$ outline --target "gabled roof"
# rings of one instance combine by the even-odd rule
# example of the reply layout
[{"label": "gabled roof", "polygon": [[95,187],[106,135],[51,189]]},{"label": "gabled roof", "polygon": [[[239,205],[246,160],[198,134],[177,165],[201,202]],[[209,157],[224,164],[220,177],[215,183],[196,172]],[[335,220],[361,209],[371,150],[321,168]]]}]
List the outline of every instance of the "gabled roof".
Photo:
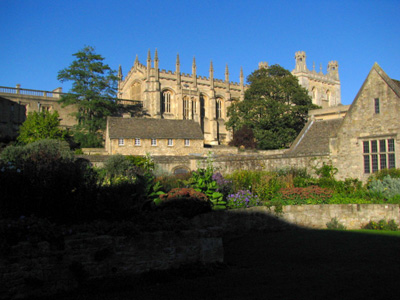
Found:
[{"label": "gabled roof", "polygon": [[152,138],[161,139],[166,139],[170,138],[179,139],[196,139],[203,140],[204,138],[199,124],[189,120],[171,120],[161,119],[139,118],[132,118],[110,117],[109,116],[107,125],[110,139],[123,138],[137,138],[148,139]]},{"label": "gabled roof", "polygon": [[343,120],[341,117],[337,119],[323,120],[310,120],[305,126],[292,145],[290,149],[287,153],[289,155],[314,155],[325,154],[329,153],[329,139],[335,136]]}]

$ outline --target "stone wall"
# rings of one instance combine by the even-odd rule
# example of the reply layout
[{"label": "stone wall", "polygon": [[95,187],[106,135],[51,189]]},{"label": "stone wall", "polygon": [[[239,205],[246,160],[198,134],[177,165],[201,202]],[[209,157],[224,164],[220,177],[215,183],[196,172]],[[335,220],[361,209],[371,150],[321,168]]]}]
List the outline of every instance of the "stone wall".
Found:
[{"label": "stone wall", "polygon": [[17,299],[35,297],[54,294],[74,289],[83,283],[91,280],[121,277],[135,275],[152,270],[164,270],[186,264],[199,262],[206,263],[223,262],[223,247],[220,230],[205,230],[174,232],[160,232],[143,234],[134,238],[106,236],[91,236],[82,234],[66,238],[64,245],[60,246],[51,245],[47,242],[31,243],[21,243],[13,247],[8,254],[0,258],[0,299]]},{"label": "stone wall", "polygon": [[[327,228],[326,224],[335,218],[348,229],[360,229],[370,221],[378,221],[385,218],[388,221],[393,219],[398,225],[400,222],[399,209],[399,205],[395,204],[346,204],[328,205],[306,205],[284,206],[280,218],[290,223],[309,228],[316,228],[320,229]],[[262,211],[270,213],[269,209],[265,207],[251,208],[251,210]]]}]

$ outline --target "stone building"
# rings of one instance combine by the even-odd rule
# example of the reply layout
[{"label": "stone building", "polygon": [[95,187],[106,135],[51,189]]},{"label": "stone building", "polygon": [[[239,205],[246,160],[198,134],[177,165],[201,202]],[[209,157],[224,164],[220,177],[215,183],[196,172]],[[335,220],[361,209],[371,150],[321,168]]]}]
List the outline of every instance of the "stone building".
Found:
[{"label": "stone building", "polygon": [[295,62],[296,60],[295,68],[291,73],[298,78],[300,84],[308,91],[313,103],[324,108],[337,106],[341,104],[341,95],[340,82],[338,70],[338,61],[329,61],[327,68],[327,74],[324,74],[322,70],[322,65],[320,66],[320,70],[318,73],[315,69],[315,62],[313,65],[313,70],[308,70],[306,62],[306,54],[303,50],[295,53]]},{"label": "stone building", "polygon": [[60,118],[60,125],[65,128],[69,128],[76,124],[75,117],[71,114],[76,111],[76,107],[73,105],[64,107],[59,103],[60,97],[62,94],[62,89],[58,88],[52,91],[48,91],[24,89],[18,83],[15,88],[11,87],[6,87],[0,86],[0,140],[14,139],[17,137],[19,128],[25,120],[29,112],[37,112],[46,110],[51,112],[58,111]]},{"label": "stone building", "polygon": [[400,142],[398,138],[400,134],[400,124],[399,120],[400,110],[400,81],[389,78],[379,65],[375,63],[355,98],[345,115],[339,113],[337,119],[321,119],[311,118],[297,138],[286,155],[312,158],[317,155],[325,155],[339,171],[337,175],[337,179],[354,178],[366,181],[370,174],[379,170],[387,168],[394,168],[400,165]]},{"label": "stone building", "polygon": [[191,120],[175,120],[142,118],[130,118],[108,117],[107,121],[105,149],[108,154],[137,155],[145,155],[148,153],[154,156],[183,156],[199,154],[203,154],[204,143],[202,131],[198,123]]},{"label": "stone building", "polygon": [[192,120],[199,124],[204,136],[204,142],[211,145],[224,144],[231,140],[231,133],[225,129],[225,123],[227,116],[227,110],[232,100],[242,100],[244,96],[244,79],[242,69],[240,75],[240,83],[230,82],[228,66],[225,71],[225,80],[214,79],[214,71],[212,61],[209,70],[209,77],[198,76],[196,72],[196,63],[194,58],[192,64],[192,74],[181,73],[179,55],[176,60],[176,68],[174,72],[159,69],[157,49],[153,61],[149,50],[146,65],[141,64],[137,56],[133,66],[124,79],[120,67],[119,72],[119,98],[143,101],[143,107],[150,118],[178,120]]}]

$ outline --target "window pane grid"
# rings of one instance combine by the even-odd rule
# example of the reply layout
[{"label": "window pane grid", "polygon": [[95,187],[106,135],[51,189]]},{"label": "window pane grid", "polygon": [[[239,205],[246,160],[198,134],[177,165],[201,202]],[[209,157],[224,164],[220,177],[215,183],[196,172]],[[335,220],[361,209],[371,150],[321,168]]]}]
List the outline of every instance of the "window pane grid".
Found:
[{"label": "window pane grid", "polygon": [[363,155],[364,165],[364,173],[369,173],[388,168],[395,168],[395,150],[394,139],[386,139],[384,140],[379,140],[363,141],[363,149],[364,157]]}]

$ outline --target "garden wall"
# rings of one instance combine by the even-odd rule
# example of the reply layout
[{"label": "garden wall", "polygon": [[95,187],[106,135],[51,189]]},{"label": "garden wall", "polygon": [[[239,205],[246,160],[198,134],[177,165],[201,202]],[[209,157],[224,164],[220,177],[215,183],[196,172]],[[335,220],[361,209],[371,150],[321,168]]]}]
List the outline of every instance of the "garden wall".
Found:
[{"label": "garden wall", "polygon": [[[399,205],[395,204],[339,204],[329,205],[325,204],[323,205],[309,205],[283,206],[283,213],[281,218],[293,224],[310,228],[327,228],[326,224],[335,218],[348,229],[359,229],[371,221],[378,221],[385,218],[388,221],[393,219],[398,225],[400,221],[399,210]],[[257,207],[250,210],[259,210],[264,211],[269,209],[265,207]]]},{"label": "garden wall", "polygon": [[12,247],[8,254],[0,256],[0,299],[17,299],[50,295],[74,289],[81,284],[92,280],[135,275],[151,270],[162,270],[196,262],[211,263],[223,261],[223,249],[221,231],[208,229],[192,231],[146,233],[136,237],[90,236],[82,234],[66,238],[63,245],[51,245],[47,242],[31,243],[21,243]]}]

